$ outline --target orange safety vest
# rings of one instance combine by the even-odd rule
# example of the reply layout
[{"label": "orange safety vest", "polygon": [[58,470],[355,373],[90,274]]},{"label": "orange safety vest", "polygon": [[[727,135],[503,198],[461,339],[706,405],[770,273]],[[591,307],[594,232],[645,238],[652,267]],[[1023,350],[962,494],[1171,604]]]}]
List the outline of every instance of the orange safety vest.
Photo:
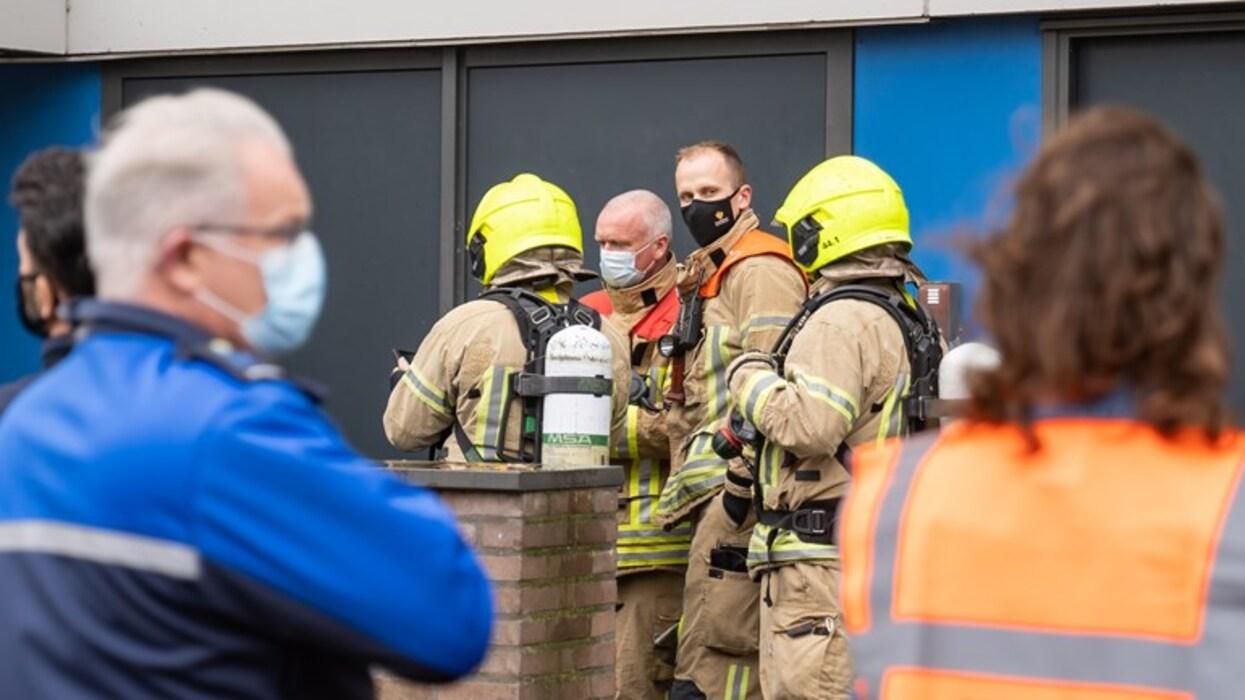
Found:
[{"label": "orange safety vest", "polygon": [[1033,427],[1041,449],[1029,452],[1016,427],[966,423],[910,440],[859,450],[854,454],[853,489],[840,522],[843,613],[858,673],[857,697],[872,700],[946,700],[967,698],[1024,700],[1213,700],[1245,697],[1245,506],[1237,497],[1245,454],[1245,435],[1230,432],[1213,445],[1189,430],[1168,441],[1147,425],[1131,419],[1067,418],[1040,419]]},{"label": "orange safety vest", "polygon": [[713,298],[719,294],[722,280],[732,266],[748,258],[763,255],[774,255],[780,257],[794,265],[789,247],[786,241],[760,230],[753,230],[744,234],[727,253],[713,274],[700,286],[699,295],[703,298]]},{"label": "orange safety vest", "polygon": [[[677,290],[672,287],[629,331],[630,336],[651,342],[656,341],[670,332],[677,320],[680,306]],[[613,305],[607,291],[603,289],[588,294],[580,299],[581,303],[595,310],[605,318],[613,314]]]}]

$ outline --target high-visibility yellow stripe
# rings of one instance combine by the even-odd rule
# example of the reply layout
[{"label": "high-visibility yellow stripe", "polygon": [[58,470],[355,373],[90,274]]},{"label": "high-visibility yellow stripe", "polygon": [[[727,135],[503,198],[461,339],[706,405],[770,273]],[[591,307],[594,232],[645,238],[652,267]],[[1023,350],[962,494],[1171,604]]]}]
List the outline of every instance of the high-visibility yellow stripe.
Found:
[{"label": "high-visibility yellow stripe", "polygon": [[854,423],[859,413],[859,408],[854,397],[848,392],[826,381],[798,372],[792,372],[797,384],[807,391],[810,396],[828,405],[841,414],[850,425]]},{"label": "high-visibility yellow stripe", "polygon": [[735,689],[739,666],[736,664],[729,664],[725,686],[724,700],[737,700]]},{"label": "high-visibility yellow stripe", "polygon": [[650,374],[652,397],[655,404],[659,405],[664,401],[664,397],[668,389],[670,380],[670,363],[663,363],[658,365],[654,365],[650,370]]},{"label": "high-visibility yellow stripe", "polygon": [[643,568],[666,567],[686,567],[689,562],[689,558],[685,555],[680,557],[659,558],[641,561],[631,561],[620,557],[617,564],[617,569],[621,570]]},{"label": "high-visibility yellow stripe", "polygon": [[908,392],[908,379],[906,373],[899,373],[894,386],[884,399],[876,441],[880,445],[888,438],[901,434],[903,430],[903,413],[901,400]]},{"label": "high-visibility yellow stripe", "polygon": [[780,471],[785,455],[783,448],[772,441],[766,441],[759,459],[759,469],[761,476],[762,487],[771,487],[777,485]]},{"label": "high-visibility yellow stripe", "polygon": [[772,372],[756,371],[745,381],[741,393],[745,400],[738,407],[744,417],[755,425],[760,421],[758,417],[770,395],[777,389],[782,379]]},{"label": "high-visibility yellow stripe", "polygon": [[671,513],[721,486],[725,480],[726,464],[720,460],[706,460],[701,464],[688,463],[668,480],[658,505],[658,511]]},{"label": "high-visibility yellow stripe", "polygon": [[758,315],[750,319],[740,330],[740,334],[742,338],[746,338],[750,333],[764,329],[785,329],[791,319],[791,316],[781,315]]},{"label": "high-visibility yellow stripe", "polygon": [[402,380],[405,385],[419,401],[438,414],[448,417],[452,415],[451,408],[446,402],[444,393],[439,390],[432,384],[423,379],[413,367],[402,375]]},{"label": "high-visibility yellow stripe", "polygon": [[505,446],[498,444],[501,432],[501,421],[504,420],[506,403],[509,399],[509,381],[510,370],[496,365],[489,370],[481,384],[481,402],[477,407],[476,427],[473,442],[484,460],[494,460],[498,458],[498,452]]},{"label": "high-visibility yellow stripe", "polygon": [[653,503],[660,495],[663,483],[663,471],[661,467],[662,463],[658,461],[653,461],[652,466],[649,472],[649,480],[645,495],[650,497],[645,499],[645,503],[642,512],[646,517],[642,518],[642,522],[649,522],[652,518],[652,507]]}]

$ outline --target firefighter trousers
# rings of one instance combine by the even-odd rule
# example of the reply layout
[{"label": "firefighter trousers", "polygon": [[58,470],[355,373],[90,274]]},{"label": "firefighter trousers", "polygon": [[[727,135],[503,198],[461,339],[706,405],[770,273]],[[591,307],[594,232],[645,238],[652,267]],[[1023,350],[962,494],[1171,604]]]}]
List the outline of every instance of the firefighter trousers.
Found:
[{"label": "firefighter trousers", "polygon": [[673,678],[675,653],[672,644],[668,653],[654,647],[654,639],[677,622],[680,615],[684,576],[680,573],[666,570],[649,570],[625,575],[618,578],[619,609],[616,619],[616,697],[620,700],[661,700],[666,698]]},{"label": "firefighter trousers", "polygon": [[840,566],[838,561],[819,560],[787,563],[764,572],[761,584],[764,589],[767,585],[772,606],[762,603],[760,610],[760,681],[765,700],[846,700],[851,697],[853,670],[847,640],[842,630],[839,603]]},{"label": "firefighter trousers", "polygon": [[699,509],[694,527],[684,590],[683,609],[674,686],[671,696],[675,700],[702,698],[737,700],[761,697],[758,668],[759,606],[759,586],[748,575],[746,554],[753,523],[751,518],[738,528],[724,511],[720,494]]}]

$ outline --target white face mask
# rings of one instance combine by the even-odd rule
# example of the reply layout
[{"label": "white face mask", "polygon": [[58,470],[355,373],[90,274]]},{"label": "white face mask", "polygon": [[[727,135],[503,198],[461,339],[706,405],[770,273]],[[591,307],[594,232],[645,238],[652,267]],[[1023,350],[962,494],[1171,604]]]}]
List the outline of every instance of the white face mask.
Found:
[{"label": "white face mask", "polygon": [[199,290],[198,299],[237,323],[243,336],[253,349],[271,355],[279,355],[296,349],[306,342],[319,316],[326,290],[326,266],[322,250],[316,236],[308,231],[300,234],[290,243],[258,255],[221,241],[206,238],[202,241],[221,253],[256,266],[260,271],[267,302],[258,313],[248,316],[207,289]]},{"label": "white face mask", "polygon": [[639,253],[656,243],[662,237],[658,237],[647,243],[635,251],[620,251],[602,250],[600,256],[600,273],[603,280],[608,286],[616,288],[626,288],[642,282],[650,270],[639,270],[636,266],[636,258]]}]

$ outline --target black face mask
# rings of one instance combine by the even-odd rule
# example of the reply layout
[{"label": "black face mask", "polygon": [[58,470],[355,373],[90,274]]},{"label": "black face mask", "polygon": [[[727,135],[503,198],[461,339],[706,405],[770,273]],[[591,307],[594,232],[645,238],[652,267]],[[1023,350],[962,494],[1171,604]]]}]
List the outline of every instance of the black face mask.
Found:
[{"label": "black face mask", "polygon": [[39,273],[34,274],[19,274],[16,287],[17,307],[17,315],[23,327],[30,333],[40,338],[45,338],[49,336],[47,319],[42,318],[39,314],[34,296],[34,285]]},{"label": "black face mask", "polygon": [[737,218],[732,212],[731,199],[739,192],[738,188],[728,196],[718,200],[708,201],[695,199],[681,209],[682,216],[693,238],[701,248],[707,247],[731,230]]}]

